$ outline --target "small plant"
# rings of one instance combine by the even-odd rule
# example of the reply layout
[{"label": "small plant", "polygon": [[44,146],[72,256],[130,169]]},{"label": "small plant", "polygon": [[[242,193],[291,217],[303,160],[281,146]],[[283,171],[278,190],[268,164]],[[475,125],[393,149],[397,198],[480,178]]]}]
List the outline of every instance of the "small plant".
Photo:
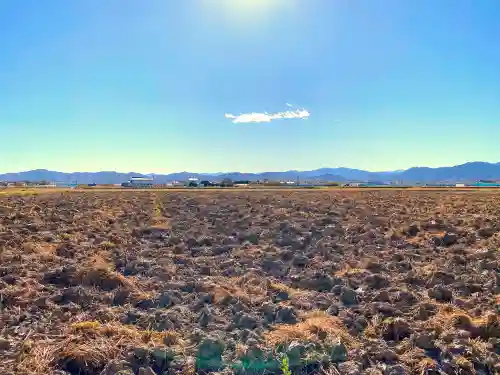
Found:
[{"label": "small plant", "polygon": [[281,360],[281,364],[280,368],[282,372],[283,375],[291,375],[291,372],[289,368],[289,361],[288,356],[284,355]]},{"label": "small plant", "polygon": [[155,206],[155,215],[157,216],[161,216],[161,206],[158,202]]},{"label": "small plant", "polygon": [[71,331],[75,332],[80,331],[90,331],[99,329],[102,325],[97,321],[85,321],[81,322],[75,323],[70,326]]},{"label": "small plant", "polygon": [[109,241],[105,241],[101,243],[101,247],[106,250],[108,250],[114,248],[116,246],[113,242]]},{"label": "small plant", "polygon": [[67,233],[61,233],[60,235],[61,239],[66,240],[72,239],[71,238],[71,234]]},{"label": "small plant", "polygon": [[154,216],[156,217],[160,217],[162,214],[162,205],[160,201],[156,195],[153,202],[154,206]]}]

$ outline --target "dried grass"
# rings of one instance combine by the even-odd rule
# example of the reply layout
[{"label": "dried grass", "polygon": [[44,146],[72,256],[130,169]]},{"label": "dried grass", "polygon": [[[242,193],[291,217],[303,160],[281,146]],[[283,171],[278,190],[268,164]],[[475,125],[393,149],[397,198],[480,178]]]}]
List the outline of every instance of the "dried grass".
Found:
[{"label": "dried grass", "polygon": [[250,303],[251,299],[245,292],[240,289],[236,287],[214,285],[209,288],[212,294],[213,302],[218,305],[222,304],[226,304],[230,302],[233,298],[239,300],[243,301],[245,303]]},{"label": "dried grass", "polygon": [[367,273],[367,274],[371,273],[367,270],[362,268],[355,267],[351,267],[351,266],[347,264],[340,270],[334,273],[335,276],[340,277],[344,277],[352,275],[361,275]]},{"label": "dried grass", "polygon": [[470,339],[468,343],[471,350],[471,356],[475,357],[476,358],[485,358],[488,354],[489,350],[488,345],[489,344],[477,338],[473,339]]},{"label": "dried grass", "polygon": [[34,246],[33,251],[41,255],[54,255],[57,248],[58,244],[54,243],[45,242],[41,243],[35,243]]},{"label": "dried grass", "polygon": [[110,260],[111,258],[111,254],[106,250],[102,250],[86,259],[83,265],[86,267],[90,268],[94,268],[114,270],[115,269],[113,264]]},{"label": "dried grass", "polygon": [[218,277],[214,279],[214,283],[207,286],[207,290],[211,293],[215,304],[226,304],[234,299],[239,300],[246,304],[255,304],[263,302],[267,296],[267,280],[251,274],[232,278]]},{"label": "dried grass", "polygon": [[348,348],[353,348],[358,346],[357,340],[348,333],[339,318],[331,316],[324,312],[320,311],[314,311],[306,315],[304,320],[296,324],[285,324],[275,325],[273,330],[268,332],[264,335],[264,339],[267,344],[273,347],[295,341],[306,343],[311,342],[338,342],[339,338]]},{"label": "dried grass", "polygon": [[161,333],[164,335],[163,340],[164,344],[169,346],[182,345],[183,345],[182,335],[178,332],[173,330],[169,330]]},{"label": "dried grass", "polygon": [[268,289],[275,291],[287,293],[289,297],[300,297],[310,293],[309,292],[305,290],[290,287],[290,286],[277,282],[270,282],[268,286]]},{"label": "dried grass", "polygon": [[163,217],[158,217],[153,219],[153,225],[150,226],[151,229],[162,230],[167,230],[171,229],[171,224],[169,220]]},{"label": "dried grass", "polygon": [[424,327],[434,329],[440,333],[444,329],[454,328],[467,330],[473,334],[473,336],[479,336],[485,339],[493,337],[500,337],[500,318],[497,314],[489,313],[479,317],[472,317],[465,311],[451,304],[442,304],[437,313],[424,324]]},{"label": "dried grass", "polygon": [[454,358],[455,363],[461,368],[469,371],[469,373],[474,374],[476,373],[473,363],[466,358],[462,356],[458,356]]},{"label": "dried grass", "polygon": [[380,326],[381,325],[383,320],[381,316],[379,315],[375,315],[368,324],[366,328],[363,331],[363,335],[370,338],[376,338],[379,336]]},{"label": "dried grass", "polygon": [[121,287],[131,289],[135,289],[134,282],[120,273],[115,271],[114,264],[109,261],[110,257],[109,252],[103,251],[88,258],[88,259],[82,266],[76,276],[78,282],[84,285],[96,287],[105,290],[112,290]]},{"label": "dried grass", "polygon": [[116,323],[102,324],[96,321],[84,321],[69,325],[63,335],[65,339],[57,341],[39,341],[27,350],[18,362],[18,368],[28,374],[50,374],[56,366],[65,366],[70,363],[74,367],[78,368],[87,373],[93,373],[103,368],[109,361],[118,357],[132,348],[141,347],[164,347],[166,342],[173,346],[181,344],[180,335],[171,331],[166,332],[146,331],[140,330],[133,326],[127,326]]},{"label": "dried grass", "polygon": [[134,288],[133,282],[128,279],[123,275],[117,272],[102,268],[98,268],[94,269],[82,269],[79,274],[78,277],[83,285],[92,286],[105,290],[112,290],[121,287],[132,289]]},{"label": "dried grass", "polygon": [[424,375],[430,372],[431,371],[436,371],[440,368],[439,367],[435,360],[434,360],[430,358],[423,358],[425,359],[421,359],[415,367],[415,369],[419,374]]}]

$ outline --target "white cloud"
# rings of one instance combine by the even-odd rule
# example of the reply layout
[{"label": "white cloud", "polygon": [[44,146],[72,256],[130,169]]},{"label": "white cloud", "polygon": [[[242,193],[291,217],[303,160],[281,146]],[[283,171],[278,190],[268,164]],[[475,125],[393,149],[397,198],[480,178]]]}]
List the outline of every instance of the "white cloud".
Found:
[{"label": "white cloud", "polygon": [[286,106],[291,108],[292,106],[293,108],[293,105],[289,103],[286,103]]},{"label": "white cloud", "polygon": [[309,111],[302,109],[295,110],[291,110],[283,112],[271,113],[251,113],[241,114],[237,116],[229,113],[225,114],[225,117],[232,120],[233,123],[265,123],[280,119],[307,119],[310,115]]}]

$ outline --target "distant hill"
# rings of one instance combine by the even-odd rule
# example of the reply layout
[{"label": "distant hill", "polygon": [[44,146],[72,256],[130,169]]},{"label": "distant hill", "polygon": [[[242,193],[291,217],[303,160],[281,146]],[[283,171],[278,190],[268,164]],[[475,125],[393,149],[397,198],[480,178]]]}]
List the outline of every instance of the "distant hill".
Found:
[{"label": "distant hill", "polygon": [[437,182],[458,181],[462,182],[473,181],[481,179],[500,179],[500,164],[481,162],[471,162],[465,164],[449,167],[432,168],[422,167],[411,168],[400,173],[401,179],[410,182]]},{"label": "distant hill", "polygon": [[[323,168],[307,171],[295,171],[251,173],[237,172],[208,174],[189,172],[181,172],[163,175],[159,174],[152,175],[157,183],[163,183],[186,180],[190,177],[195,177],[206,180],[220,181],[226,178],[234,180],[293,180],[317,180],[341,182],[356,181],[379,181],[383,182],[398,181],[405,183],[434,183],[457,182],[473,182],[481,179],[488,180],[500,180],[500,163],[472,162],[455,166],[434,168],[422,167],[415,167],[400,171],[386,172],[373,172],[356,169],[344,168]],[[67,173],[40,169],[23,172],[0,174],[0,181],[54,181],[68,183],[76,183],[118,184],[129,180],[134,176],[147,176],[146,174],[133,172],[121,173],[112,171]]]}]

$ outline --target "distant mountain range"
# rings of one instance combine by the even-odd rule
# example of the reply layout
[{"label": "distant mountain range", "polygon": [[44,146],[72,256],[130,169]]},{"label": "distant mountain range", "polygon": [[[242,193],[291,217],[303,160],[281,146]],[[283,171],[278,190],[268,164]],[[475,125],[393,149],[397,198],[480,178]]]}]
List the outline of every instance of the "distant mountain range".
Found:
[{"label": "distant mountain range", "polygon": [[298,171],[294,170],[279,172],[246,173],[238,172],[206,174],[191,172],[181,172],[163,175],[161,174],[147,175],[140,173],[121,173],[112,171],[67,173],[40,169],[14,173],[0,174],[0,181],[55,181],[63,183],[80,183],[115,184],[127,181],[134,176],[153,176],[157,183],[166,183],[172,181],[182,181],[192,177],[196,177],[202,180],[220,181],[226,178],[234,180],[290,180],[294,181],[317,180],[343,182],[367,181],[387,182],[420,183],[471,182],[479,180],[500,180],[500,163],[473,162],[449,167],[430,168],[426,167],[415,167],[403,170],[384,172],[373,172],[356,169],[344,168],[324,168],[308,171]]}]

